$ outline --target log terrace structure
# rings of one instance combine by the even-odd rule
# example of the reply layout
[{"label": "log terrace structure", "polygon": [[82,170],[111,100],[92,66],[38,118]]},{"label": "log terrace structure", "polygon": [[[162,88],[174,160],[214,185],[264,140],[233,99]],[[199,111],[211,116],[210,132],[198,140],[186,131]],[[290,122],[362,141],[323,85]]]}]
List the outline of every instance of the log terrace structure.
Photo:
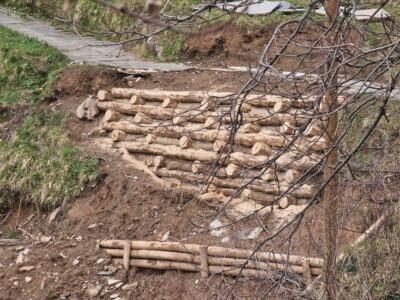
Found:
[{"label": "log terrace structure", "polygon": [[[310,98],[294,100],[272,95],[260,95],[252,94],[239,98],[228,92],[138,90],[131,88],[114,88],[109,91],[102,90],[98,92],[97,108],[105,112],[102,123],[102,128],[109,133],[115,147],[123,149],[138,161],[143,161],[151,171],[170,186],[178,187],[203,201],[225,207],[232,218],[237,219],[256,213],[263,217],[292,205],[305,205],[314,196],[315,182],[309,175],[310,171],[317,168],[326,147],[323,122],[316,118],[314,113],[315,99]],[[234,141],[230,141],[230,132],[235,124],[231,124],[231,115],[234,111],[241,113],[242,123]]]}]

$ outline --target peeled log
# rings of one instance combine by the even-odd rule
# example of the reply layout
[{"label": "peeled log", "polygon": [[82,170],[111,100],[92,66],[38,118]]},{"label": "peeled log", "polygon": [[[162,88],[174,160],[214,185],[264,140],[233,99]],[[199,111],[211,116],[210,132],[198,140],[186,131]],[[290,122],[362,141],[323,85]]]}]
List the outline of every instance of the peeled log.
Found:
[{"label": "peeled log", "polygon": [[103,120],[105,122],[112,122],[119,121],[121,118],[121,114],[110,109],[105,112]]},{"label": "peeled log", "polygon": [[165,98],[163,102],[162,103],[162,107],[165,108],[176,108],[177,106],[177,102],[174,102],[176,101],[169,99],[171,98]]},{"label": "peeled log", "polygon": [[243,132],[246,133],[256,133],[260,132],[261,128],[261,126],[256,123],[246,123],[243,127]]},{"label": "peeled log", "polygon": [[282,126],[281,124],[280,131],[285,134],[290,135],[294,134],[294,133],[296,129],[296,127],[290,122],[285,122]]},{"label": "peeled log", "polygon": [[[200,174],[188,173],[182,171],[174,170],[159,169],[156,173],[158,176],[170,178],[177,178],[181,180],[190,182],[206,184],[211,182],[213,184],[218,187],[221,187],[233,189],[237,189],[242,187],[247,183],[241,179],[236,179],[232,178],[224,179],[213,177],[212,180],[209,176]],[[246,188],[250,188],[254,191],[261,192],[267,194],[278,194],[287,191],[288,185],[284,183],[276,184],[268,184],[262,181],[258,180],[254,180],[251,185],[249,184]],[[309,185],[305,184],[292,190],[288,193],[291,195],[302,198],[310,198],[313,196],[314,188]]]},{"label": "peeled log", "polygon": [[172,145],[178,146],[179,144],[179,140],[173,138],[161,137],[154,134],[148,134],[146,137],[146,143],[151,144],[158,144],[167,146]]},{"label": "peeled log", "polygon": [[251,152],[254,155],[270,156],[272,154],[272,150],[270,146],[261,142],[256,142],[253,146]]},{"label": "peeled log", "polygon": [[171,158],[166,158],[162,156],[156,156],[154,159],[153,163],[156,170],[160,168],[165,168],[169,170],[178,170],[187,172],[191,172],[191,167],[193,166],[189,163],[185,161],[170,159]]},{"label": "peeled log", "polygon": [[101,101],[108,101],[113,99],[111,98],[113,98],[111,93],[105,90],[100,90],[97,95],[97,98]]},{"label": "peeled log", "polygon": [[286,111],[290,107],[290,103],[282,101],[278,102],[276,102],[274,106],[273,111],[276,113],[281,113]]},{"label": "peeled log", "polygon": [[125,132],[120,130],[113,130],[111,134],[111,139],[115,142],[126,140],[127,136]]},{"label": "peeled log", "polygon": [[130,103],[133,105],[144,105],[145,103],[145,101],[139,97],[134,95],[134,97],[133,95],[130,99]]},{"label": "peeled log", "polygon": [[208,162],[217,160],[218,156],[216,153],[199,149],[182,149],[176,146],[172,145],[167,146],[156,144],[149,144],[133,142],[125,142],[120,145],[125,148],[131,152],[142,153],[146,153],[158,155],[187,160],[196,161],[196,160]]},{"label": "peeled log", "polygon": [[274,203],[274,196],[270,195],[268,195],[262,192],[258,192],[251,189],[244,189],[241,194],[241,199],[245,201],[246,200],[250,200],[248,199],[255,201],[264,205],[269,205]]},{"label": "peeled log", "polygon": [[240,170],[241,170],[240,166],[239,166],[235,164],[230,164],[226,167],[225,171],[226,169],[226,173],[229,177],[230,176],[240,175]]},{"label": "peeled log", "polygon": [[182,149],[186,149],[191,147],[192,143],[192,141],[190,137],[186,136],[182,136],[179,140],[179,145]]},{"label": "peeled log", "polygon": [[141,113],[137,113],[134,118],[134,122],[137,124],[144,124],[149,125],[154,123],[154,119],[146,115]]},{"label": "peeled log", "polygon": [[308,137],[319,135],[322,133],[322,130],[318,125],[314,124],[310,124],[306,129],[304,132],[304,134],[307,138]]}]

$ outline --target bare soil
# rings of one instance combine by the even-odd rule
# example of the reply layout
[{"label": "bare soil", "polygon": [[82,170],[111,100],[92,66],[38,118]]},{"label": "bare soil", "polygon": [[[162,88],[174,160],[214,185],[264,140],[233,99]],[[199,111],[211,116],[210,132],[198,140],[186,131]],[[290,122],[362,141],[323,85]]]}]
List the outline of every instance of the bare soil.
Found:
[{"label": "bare soil", "polygon": [[[256,219],[228,227],[221,236],[214,236],[208,229],[208,220],[217,212],[213,208],[193,200],[177,191],[164,190],[154,184],[147,175],[131,168],[116,154],[104,151],[88,136],[89,132],[99,124],[101,117],[92,122],[79,121],[74,114],[76,107],[90,94],[94,94],[97,90],[126,85],[118,73],[100,68],[74,67],[60,74],[55,87],[56,101],[47,104],[54,110],[71,114],[65,128],[74,144],[86,155],[98,157],[101,163],[101,175],[97,184],[89,187],[77,198],[70,202],[50,225],[47,223],[50,212],[41,212],[32,207],[20,207],[16,205],[4,221],[0,218],[0,230],[4,233],[15,230],[23,242],[22,246],[0,247],[0,299],[90,299],[86,288],[98,284],[102,286],[101,299],[108,299],[115,294],[124,299],[211,299],[228,297],[234,299],[258,298],[279,299],[309,298],[307,295],[292,294],[290,288],[274,291],[280,295],[273,297],[265,292],[275,283],[269,280],[238,280],[222,276],[203,279],[196,273],[182,273],[175,271],[138,270],[130,273],[125,279],[123,270],[111,261],[101,249],[96,249],[97,241],[103,239],[125,239],[160,240],[169,231],[169,240],[220,245],[227,247],[252,248],[265,237],[265,232],[253,240],[244,240],[240,237],[258,225]],[[248,73],[234,73],[186,71],[178,73],[158,73],[139,80],[134,87],[180,90],[235,90],[248,80]],[[285,238],[289,230],[277,242],[265,244],[265,250],[286,251],[290,248],[292,253],[322,257],[323,225],[322,205],[318,204],[305,216],[304,221],[289,245]],[[340,245],[346,245],[357,237],[379,214],[379,209],[372,211],[370,219],[363,219],[360,213],[354,212],[344,228],[340,232]],[[118,267],[117,272],[109,277],[124,280],[126,284],[132,284],[131,288],[125,290],[107,285],[107,277],[97,274],[112,266]],[[24,265],[34,265],[33,271],[20,272],[16,260],[20,251],[28,251]],[[360,195],[350,187],[342,192],[349,208]],[[229,221],[224,214],[217,218],[223,223]],[[40,242],[41,237],[51,237],[50,241]]]}]

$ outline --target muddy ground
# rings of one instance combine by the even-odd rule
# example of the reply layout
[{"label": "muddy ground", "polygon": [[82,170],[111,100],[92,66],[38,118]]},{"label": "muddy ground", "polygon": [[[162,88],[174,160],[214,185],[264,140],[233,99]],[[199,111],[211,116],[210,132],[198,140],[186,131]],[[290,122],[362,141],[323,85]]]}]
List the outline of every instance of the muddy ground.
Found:
[{"label": "muddy ground", "polygon": [[[269,280],[238,280],[218,275],[204,280],[198,273],[183,273],[176,271],[132,270],[125,278],[122,268],[96,247],[98,239],[115,239],[161,240],[169,232],[168,240],[246,248],[252,248],[265,237],[265,232],[254,239],[242,239],[258,223],[254,220],[239,224],[227,229],[219,236],[212,235],[206,221],[216,212],[214,208],[193,200],[178,191],[163,190],[143,173],[135,170],[125,163],[118,154],[102,150],[88,134],[101,122],[101,116],[92,122],[79,121],[74,114],[75,109],[88,95],[96,93],[98,89],[106,89],[116,86],[127,86],[122,75],[111,70],[85,67],[75,67],[61,74],[56,82],[53,100],[44,104],[54,110],[69,113],[69,118],[65,128],[74,144],[86,155],[99,157],[101,165],[101,175],[97,184],[89,187],[76,199],[72,199],[52,223],[48,223],[50,212],[41,212],[32,207],[20,207],[16,205],[9,214],[1,215],[0,231],[16,230],[23,243],[9,247],[0,247],[0,299],[90,299],[88,291],[97,286],[99,290],[98,299],[122,298],[127,299],[211,299],[227,297],[232,299],[257,298],[280,299],[306,298],[310,296],[299,294],[291,282],[297,278],[287,274],[285,287],[274,289],[275,298],[267,292],[277,282]],[[235,90],[249,79],[247,73],[233,73],[188,71],[179,73],[156,73],[135,82],[135,87],[181,90],[214,90],[224,91]],[[322,257],[323,227],[322,208],[319,203],[306,217],[289,245],[284,236],[273,243],[266,243],[265,250],[286,251],[290,248],[292,253]],[[352,216],[340,233],[340,245],[346,245],[357,237],[379,214],[379,209],[373,212],[370,219],[365,219],[353,209]],[[361,196],[350,187],[342,192],[349,200]],[[17,264],[18,257],[23,260],[22,265],[33,266],[32,270],[20,271],[21,264]],[[108,278],[121,279],[124,284],[107,285]],[[222,223],[229,221],[224,214],[218,217]],[[111,271],[109,276],[99,275],[102,271]],[[347,201],[350,208],[353,202]],[[19,121],[9,120],[13,124]]]}]

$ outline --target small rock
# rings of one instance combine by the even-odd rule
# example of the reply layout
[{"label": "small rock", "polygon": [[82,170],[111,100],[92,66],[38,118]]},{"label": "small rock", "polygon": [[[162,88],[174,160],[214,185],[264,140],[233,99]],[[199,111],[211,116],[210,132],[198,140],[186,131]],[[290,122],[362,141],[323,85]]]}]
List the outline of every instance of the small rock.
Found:
[{"label": "small rock", "polygon": [[0,272],[0,280],[2,277],[3,279],[5,275],[4,272]]},{"label": "small rock", "polygon": [[86,228],[91,229],[93,229],[98,227],[100,225],[96,223],[95,223],[90,225]]},{"label": "small rock", "polygon": [[59,207],[55,209],[50,215],[48,219],[47,224],[50,225],[56,218],[61,209],[61,207]]},{"label": "small rock", "polygon": [[128,284],[123,286],[122,289],[122,290],[126,291],[124,290],[136,289],[139,285],[139,283],[137,282],[133,282],[132,284]]},{"label": "small rock", "polygon": [[223,238],[222,237],[221,242],[226,243],[230,241],[228,240],[230,240],[228,236],[227,236]]},{"label": "small rock", "polygon": [[29,265],[25,266],[23,266],[18,269],[20,273],[21,272],[27,272],[31,271],[35,269],[35,266]]},{"label": "small rock", "polygon": [[195,281],[195,285],[198,285],[199,284],[199,280],[197,278]]},{"label": "small rock", "polygon": [[17,246],[15,250],[17,251],[21,251],[24,250],[24,246],[18,246],[18,248]]},{"label": "small rock", "polygon": [[87,294],[91,297],[95,297],[99,295],[102,289],[102,285],[97,285],[95,286],[89,286],[89,287],[86,292],[87,292]]},{"label": "small rock", "polygon": [[110,294],[110,299],[117,299],[119,296],[119,294],[112,294],[111,296]]},{"label": "small rock", "polygon": [[25,259],[25,255],[21,252],[20,253],[19,251],[18,256],[16,260],[16,264],[19,265],[24,263]]},{"label": "small rock", "polygon": [[13,284],[13,285],[17,287],[19,284],[19,282],[18,281],[14,281]]},{"label": "small rock", "polygon": [[111,278],[110,277],[107,281],[107,283],[109,286],[112,285],[116,284],[121,282],[122,281],[117,279]]},{"label": "small rock", "polygon": [[0,269],[3,268],[4,268],[4,264],[0,263]]},{"label": "small rock", "polygon": [[82,236],[79,235],[74,238],[78,241],[82,241]]},{"label": "small rock", "polygon": [[26,278],[25,276],[25,282],[28,283],[32,282],[32,277],[27,276]]},{"label": "small rock", "polygon": [[74,259],[74,261],[72,263],[73,266],[75,266],[79,264],[80,262],[78,258]]},{"label": "small rock", "polygon": [[45,277],[44,277],[41,282],[40,287],[41,290],[45,290],[44,289],[46,285],[47,278]]},{"label": "small rock", "polygon": [[122,282],[118,282],[120,283],[115,284],[115,288],[117,288],[117,289],[121,287],[124,283]]},{"label": "small rock", "polygon": [[52,239],[54,237],[48,236],[40,236],[39,241],[41,243],[49,243]]},{"label": "small rock", "polygon": [[96,262],[96,264],[100,264],[104,262],[106,260],[103,258],[99,258]]},{"label": "small rock", "polygon": [[108,271],[102,271],[97,273],[98,275],[103,276],[110,276],[114,275],[117,271],[117,267],[111,266],[105,266],[105,269]]}]

